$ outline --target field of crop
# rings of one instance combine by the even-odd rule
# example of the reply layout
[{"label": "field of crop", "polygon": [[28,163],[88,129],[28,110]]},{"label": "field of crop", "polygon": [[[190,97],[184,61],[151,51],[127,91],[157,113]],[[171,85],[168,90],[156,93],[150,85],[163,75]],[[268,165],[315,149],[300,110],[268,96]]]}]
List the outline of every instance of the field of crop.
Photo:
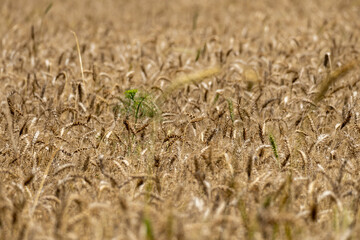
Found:
[{"label": "field of crop", "polygon": [[0,240],[19,239],[92,239],[96,240],[219,239],[360,239],[360,167],[359,78],[360,1],[351,0],[335,1],[306,0],[298,1],[196,0],[166,1],[144,0],[129,1],[103,0],[93,1],[1,0],[0,11]]}]

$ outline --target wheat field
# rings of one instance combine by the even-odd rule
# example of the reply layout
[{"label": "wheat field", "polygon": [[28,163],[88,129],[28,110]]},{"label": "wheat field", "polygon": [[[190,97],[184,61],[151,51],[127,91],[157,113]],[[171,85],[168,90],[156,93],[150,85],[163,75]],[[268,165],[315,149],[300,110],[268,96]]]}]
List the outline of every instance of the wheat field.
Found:
[{"label": "wheat field", "polygon": [[127,1],[105,0],[94,1],[0,0],[0,93],[1,98],[0,131],[0,240],[17,239],[90,239],[98,240],[217,239],[328,239],[359,239],[360,168],[359,79],[360,2],[353,0],[334,1],[304,0],[249,1],[233,0],[164,1],[146,0]]}]

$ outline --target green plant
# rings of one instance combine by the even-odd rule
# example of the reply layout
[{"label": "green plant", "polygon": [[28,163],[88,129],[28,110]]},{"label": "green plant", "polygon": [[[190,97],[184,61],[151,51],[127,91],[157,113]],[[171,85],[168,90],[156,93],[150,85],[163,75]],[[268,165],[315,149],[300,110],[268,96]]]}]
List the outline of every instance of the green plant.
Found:
[{"label": "green plant", "polygon": [[269,136],[269,140],[274,153],[274,155],[276,158],[277,160],[279,156],[278,157],[278,152],[276,143],[273,135],[271,133]]},{"label": "green plant", "polygon": [[157,114],[157,109],[155,105],[151,100],[150,96],[147,94],[142,93],[138,93],[138,89],[130,89],[126,91],[125,92],[125,100],[123,101],[124,107],[124,109],[126,116],[132,115],[135,119],[135,123],[137,123],[137,120],[142,116],[153,117]]},{"label": "green plant", "polygon": [[143,220],[146,230],[146,239],[149,240],[154,240],[155,238],[154,236],[152,224],[150,219],[148,218],[144,218]]}]

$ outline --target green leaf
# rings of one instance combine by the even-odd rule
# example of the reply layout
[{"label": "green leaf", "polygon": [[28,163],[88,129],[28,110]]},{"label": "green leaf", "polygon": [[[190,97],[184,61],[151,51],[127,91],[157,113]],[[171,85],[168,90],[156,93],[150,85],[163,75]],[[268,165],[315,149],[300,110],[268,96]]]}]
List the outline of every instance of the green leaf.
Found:
[{"label": "green leaf", "polygon": [[274,138],[273,135],[270,134],[269,139],[270,142],[275,156],[278,160],[278,155],[277,146]]},{"label": "green leaf", "polygon": [[144,222],[146,229],[146,239],[149,240],[154,240],[154,238],[155,240],[154,235],[151,222],[147,217],[146,219],[145,217]]},{"label": "green leaf", "polygon": [[234,121],[234,117],[233,108],[233,104],[232,100],[228,99],[227,99],[229,111],[231,120],[232,120],[233,123]]},{"label": "green leaf", "polygon": [[45,16],[51,9],[53,5],[52,1],[47,7],[45,10],[44,15]]}]

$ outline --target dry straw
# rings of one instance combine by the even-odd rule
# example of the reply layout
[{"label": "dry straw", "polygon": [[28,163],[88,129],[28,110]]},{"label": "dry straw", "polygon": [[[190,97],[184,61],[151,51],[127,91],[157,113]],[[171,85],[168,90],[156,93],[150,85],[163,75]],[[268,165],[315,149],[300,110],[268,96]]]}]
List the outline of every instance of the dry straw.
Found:
[{"label": "dry straw", "polygon": [[78,55],[79,62],[81,73],[81,77],[83,84],[85,80],[83,66],[81,54],[80,47],[77,35],[74,31],[71,31],[71,32],[74,36],[76,43]]},{"label": "dry straw", "polygon": [[35,196],[33,203],[33,205],[30,211],[30,216],[33,216],[34,213],[38,204],[39,199],[45,183],[45,181],[48,175],[52,164],[56,156],[60,149],[55,149],[49,160],[47,164],[44,172],[38,189]]},{"label": "dry straw", "polygon": [[220,68],[218,67],[214,67],[203,70],[200,70],[196,72],[190,74],[186,74],[179,77],[172,81],[170,85],[165,89],[163,95],[165,98],[171,94],[173,92],[178,89],[182,88],[188,84],[197,84],[204,80],[205,79],[220,73]]},{"label": "dry straw", "polygon": [[318,92],[315,97],[314,101],[316,103],[322,100],[325,96],[329,88],[337,81],[348,74],[351,70],[355,69],[359,64],[360,63],[358,60],[354,60],[350,62],[349,62],[333,71],[325,77],[320,86]]}]

